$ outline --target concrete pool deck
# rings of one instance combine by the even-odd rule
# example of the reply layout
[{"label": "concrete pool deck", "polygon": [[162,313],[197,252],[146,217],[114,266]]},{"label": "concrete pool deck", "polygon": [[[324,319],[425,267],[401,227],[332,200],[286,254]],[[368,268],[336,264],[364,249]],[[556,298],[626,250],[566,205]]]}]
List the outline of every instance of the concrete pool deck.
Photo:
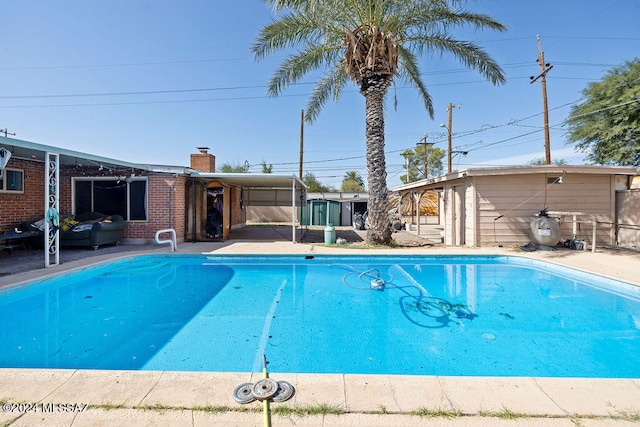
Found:
[{"label": "concrete pool deck", "polygon": [[[312,426],[356,425],[361,426],[496,426],[509,425],[544,426],[610,426],[638,425],[640,421],[640,379],[531,378],[527,377],[467,377],[306,374],[270,372],[271,379],[289,381],[297,391],[289,402],[271,404],[273,426],[295,425]],[[264,422],[260,404],[239,405],[232,398],[232,390],[243,382],[255,382],[262,378],[262,373],[226,373],[147,371],[109,371],[42,369],[0,369],[0,402],[4,405],[0,417],[0,426],[87,426],[140,425],[203,426],[262,426]],[[492,254],[522,256],[555,263],[640,285],[640,254],[600,249],[596,253],[577,251],[523,252],[516,248],[484,248],[480,249],[429,247],[382,249],[357,249],[317,244],[295,244],[279,240],[243,240],[223,243],[184,243],[179,245],[178,253],[247,254],[462,254],[485,255]],[[144,246],[138,250],[102,255],[66,262],[62,265],[0,277],[0,288],[115,258],[142,253],[169,253],[169,247]],[[24,412],[29,406],[20,404],[33,404],[37,411]]]}]

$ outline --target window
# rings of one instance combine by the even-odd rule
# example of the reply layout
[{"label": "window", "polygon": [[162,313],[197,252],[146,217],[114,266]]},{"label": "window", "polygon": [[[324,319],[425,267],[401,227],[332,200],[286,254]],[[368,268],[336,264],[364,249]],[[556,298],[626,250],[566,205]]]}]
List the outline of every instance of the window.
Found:
[{"label": "window", "polygon": [[133,178],[121,179],[113,176],[112,178],[73,178],[74,197],[74,213],[98,212],[108,215],[120,215],[127,221],[143,221],[147,219],[147,178]]},{"label": "window", "polygon": [[556,184],[560,184],[563,182],[561,176],[547,176],[547,184],[549,185]]},{"label": "window", "polygon": [[24,192],[24,173],[22,170],[12,169],[5,169],[0,172],[0,191],[13,192]]}]

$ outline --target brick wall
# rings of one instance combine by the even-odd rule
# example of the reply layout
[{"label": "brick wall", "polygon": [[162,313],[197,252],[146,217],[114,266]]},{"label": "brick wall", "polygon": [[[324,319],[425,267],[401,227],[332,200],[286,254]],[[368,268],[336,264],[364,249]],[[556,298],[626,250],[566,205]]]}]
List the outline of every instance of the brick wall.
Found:
[{"label": "brick wall", "polygon": [[191,154],[190,159],[190,164],[191,168],[203,172],[208,172],[212,173],[215,172],[215,156],[205,153],[199,153],[197,154]]},{"label": "brick wall", "polygon": [[7,164],[6,168],[23,170],[24,174],[24,192],[18,194],[10,192],[0,192],[0,231],[9,231],[18,227],[22,221],[29,220],[37,220],[44,217],[44,163],[13,158]]},{"label": "brick wall", "polygon": [[[64,167],[60,169],[59,176],[59,189],[60,193],[59,208],[60,217],[72,216],[72,177],[76,177],[80,175],[80,172],[74,168],[66,168]],[[88,176],[98,176],[98,171],[89,170],[89,171],[83,173],[88,173]]]},{"label": "brick wall", "polygon": [[147,221],[138,221],[130,222],[125,230],[123,237],[131,239],[138,239],[153,240],[156,232],[161,229],[172,228],[176,231],[177,240],[183,238],[185,234],[185,191],[186,177],[160,174],[148,174],[148,202]]},{"label": "brick wall", "polygon": [[[186,232],[186,185],[189,178],[185,176],[176,176],[172,174],[148,173],[148,202],[147,221],[129,221],[122,237],[134,241],[153,241],[157,229],[174,228],[177,239],[184,239]],[[24,171],[24,192],[20,194],[0,193],[0,231],[14,230],[23,221],[34,221],[43,218],[45,214],[44,203],[44,163],[35,161],[12,158],[7,167]],[[60,192],[59,209],[60,217],[72,215],[72,177],[107,176],[110,172],[93,168],[78,169],[74,167],[64,167],[60,169],[59,188]],[[231,189],[231,225],[244,223],[244,213],[240,205],[240,189],[236,187]],[[201,156],[214,164],[215,158],[207,153],[194,156]]]},{"label": "brick wall", "polygon": [[[147,221],[133,221],[128,223],[123,235],[125,239],[152,241],[157,230],[165,228],[174,228],[178,239],[184,238],[185,232],[185,193],[186,177],[169,174],[149,173],[148,178],[148,204]],[[18,159],[12,158],[7,167],[24,171],[24,192],[19,194],[0,192],[0,231],[8,231],[18,227],[22,221],[34,221],[45,217],[44,198],[44,162]],[[100,171],[96,168],[85,168],[79,171],[76,167],[67,168],[63,167],[60,171],[59,184],[60,195],[59,204],[59,212],[61,217],[72,215],[72,177],[82,176],[87,177],[107,175],[111,172]]]}]

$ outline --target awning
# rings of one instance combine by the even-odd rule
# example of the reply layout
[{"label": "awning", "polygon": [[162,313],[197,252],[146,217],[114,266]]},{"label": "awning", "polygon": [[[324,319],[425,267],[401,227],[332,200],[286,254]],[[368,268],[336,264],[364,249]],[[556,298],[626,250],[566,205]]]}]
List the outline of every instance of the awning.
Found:
[{"label": "awning", "polygon": [[242,201],[245,206],[292,206],[292,241],[296,244],[296,207],[306,206],[306,185],[295,174],[289,175],[242,173],[209,173],[189,170],[190,177],[219,182],[223,185],[242,187]]},{"label": "awning", "polygon": [[62,166],[96,167],[101,165],[106,168],[113,167],[128,168],[140,170],[150,170],[149,165],[140,164],[123,161],[90,154],[22,140],[0,136],[0,146],[11,152],[13,157],[44,162],[47,152],[59,154],[59,164]]},{"label": "awning", "polygon": [[243,204],[247,206],[296,206],[298,207],[306,205],[306,185],[295,175],[280,175],[263,173],[259,174],[251,173],[206,173],[191,170],[190,176],[213,181],[217,181],[225,185],[242,187],[243,191]]}]

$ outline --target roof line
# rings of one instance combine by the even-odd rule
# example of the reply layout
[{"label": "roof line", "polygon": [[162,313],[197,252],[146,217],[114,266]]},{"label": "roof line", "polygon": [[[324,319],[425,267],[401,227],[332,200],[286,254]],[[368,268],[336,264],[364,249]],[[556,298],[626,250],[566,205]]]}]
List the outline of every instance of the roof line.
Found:
[{"label": "roof line", "polygon": [[90,154],[73,150],[57,147],[47,145],[8,137],[0,136],[0,143],[10,146],[14,146],[29,150],[40,151],[44,153],[48,152],[71,157],[77,157],[97,163],[111,164],[117,166],[123,166],[143,170],[150,170],[149,165],[129,162],[105,157]]}]

